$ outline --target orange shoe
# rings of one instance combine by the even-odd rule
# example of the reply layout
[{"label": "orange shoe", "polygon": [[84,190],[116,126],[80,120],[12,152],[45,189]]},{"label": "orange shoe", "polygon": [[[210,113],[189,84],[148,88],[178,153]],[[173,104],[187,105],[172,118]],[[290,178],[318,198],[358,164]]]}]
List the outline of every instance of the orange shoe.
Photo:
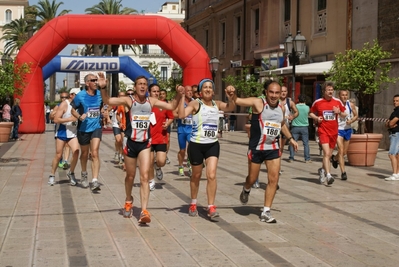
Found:
[{"label": "orange shoe", "polygon": [[125,202],[124,208],[123,208],[122,212],[124,217],[127,218],[131,218],[133,214],[133,206],[132,202]]},{"label": "orange shoe", "polygon": [[213,205],[209,207],[208,210],[208,214],[207,212],[208,217],[212,218],[219,217],[219,213],[216,210],[216,206]]},{"label": "orange shoe", "polygon": [[151,218],[149,217],[151,217],[150,213],[146,210],[143,210],[140,215],[140,218],[138,222],[141,224],[146,224],[151,222]]}]

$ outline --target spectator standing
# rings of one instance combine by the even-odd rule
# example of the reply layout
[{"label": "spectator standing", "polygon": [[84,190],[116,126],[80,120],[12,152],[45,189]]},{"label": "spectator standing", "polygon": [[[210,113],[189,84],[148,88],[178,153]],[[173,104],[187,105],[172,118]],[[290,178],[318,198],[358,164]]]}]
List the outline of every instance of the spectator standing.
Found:
[{"label": "spectator standing", "polygon": [[389,132],[390,145],[388,154],[390,159],[393,173],[390,177],[385,178],[386,181],[395,181],[399,180],[399,94],[397,94],[393,97],[394,111],[390,114],[389,121],[385,124]]},{"label": "spectator standing", "polygon": [[50,104],[46,104],[45,108],[46,122],[47,124],[50,123],[50,115],[51,109],[49,105]]},{"label": "spectator standing", "polygon": [[[237,120],[236,115],[232,114],[229,117],[230,131],[233,132],[234,132],[235,128],[236,118]],[[231,112],[234,113],[234,112],[235,111]]]},{"label": "spectator standing", "polygon": [[11,111],[10,100],[11,99],[7,98],[4,105],[3,104],[2,111],[2,121],[5,122],[11,122]]},{"label": "spectator standing", "polygon": [[[298,116],[293,119],[291,126],[291,132],[294,139],[296,141],[301,137],[303,143],[304,149],[304,159],[306,163],[312,162],[310,158],[309,139],[309,119],[308,117],[310,109],[306,104],[306,95],[299,95],[298,99],[299,103],[295,105],[298,111]],[[289,146],[290,156],[288,161],[294,161],[294,148],[291,146]]]},{"label": "spectator standing", "polygon": [[22,140],[20,139],[19,139],[18,134],[19,125],[23,123],[22,111],[20,107],[20,99],[18,98],[16,98],[14,102],[14,104],[11,110],[12,121],[14,122],[14,127],[13,127],[11,139],[17,141],[15,140]]},{"label": "spectator standing", "polygon": [[[358,129],[359,125],[358,120],[357,120],[353,122],[351,126],[352,126],[352,130],[353,134],[354,134],[358,133]],[[355,98],[352,98],[348,100],[355,106],[356,113],[358,114],[358,118],[359,116],[359,109],[357,105],[356,107],[356,100]]]}]

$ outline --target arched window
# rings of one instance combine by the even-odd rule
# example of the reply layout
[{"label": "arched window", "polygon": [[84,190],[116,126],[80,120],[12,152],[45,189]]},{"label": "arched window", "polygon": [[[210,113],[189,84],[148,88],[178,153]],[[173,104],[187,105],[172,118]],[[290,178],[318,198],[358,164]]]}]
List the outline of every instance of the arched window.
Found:
[{"label": "arched window", "polygon": [[6,23],[10,23],[12,20],[12,11],[9,9],[8,8],[5,12],[5,19],[6,17],[5,21]]}]

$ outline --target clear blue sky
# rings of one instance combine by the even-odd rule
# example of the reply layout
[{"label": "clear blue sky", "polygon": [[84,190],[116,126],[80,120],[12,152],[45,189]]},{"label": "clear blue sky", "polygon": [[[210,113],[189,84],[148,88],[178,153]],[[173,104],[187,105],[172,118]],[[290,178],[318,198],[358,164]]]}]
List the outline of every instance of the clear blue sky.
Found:
[{"label": "clear blue sky", "polygon": [[[154,13],[159,11],[161,7],[167,0],[122,0],[121,4],[125,7],[133,8],[140,12],[144,11],[146,13]],[[99,3],[100,0],[56,0],[56,3],[62,2],[65,3],[61,5],[59,11],[64,10],[62,9],[73,10],[69,13],[74,14],[85,14],[85,9],[93,6]],[[30,0],[29,3],[31,5],[36,5],[40,0]],[[50,4],[51,2],[53,0],[50,0]]]}]

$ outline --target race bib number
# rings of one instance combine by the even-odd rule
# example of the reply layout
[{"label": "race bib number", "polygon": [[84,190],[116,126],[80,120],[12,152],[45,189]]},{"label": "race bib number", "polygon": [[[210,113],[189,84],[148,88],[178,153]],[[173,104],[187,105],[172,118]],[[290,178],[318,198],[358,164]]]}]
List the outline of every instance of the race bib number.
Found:
[{"label": "race bib number", "polygon": [[187,125],[192,125],[193,123],[193,122],[192,118],[188,117],[186,118],[185,118],[181,120],[182,122],[182,124]]},{"label": "race bib number", "polygon": [[96,118],[100,117],[100,109],[98,108],[88,108],[87,111],[87,118]]},{"label": "race bib number", "polygon": [[150,115],[133,115],[132,126],[133,129],[140,130],[145,130],[149,128],[150,126]]},{"label": "race bib number", "polygon": [[203,124],[202,129],[203,127],[202,136],[206,138],[216,139],[217,137],[217,125],[215,124]]},{"label": "race bib number", "polygon": [[333,111],[323,111],[323,119],[327,121],[330,121],[335,120],[336,117]]},{"label": "race bib number", "polygon": [[281,128],[281,124],[279,123],[266,121],[262,131],[263,135],[265,135],[269,137],[276,137],[280,135]]}]

